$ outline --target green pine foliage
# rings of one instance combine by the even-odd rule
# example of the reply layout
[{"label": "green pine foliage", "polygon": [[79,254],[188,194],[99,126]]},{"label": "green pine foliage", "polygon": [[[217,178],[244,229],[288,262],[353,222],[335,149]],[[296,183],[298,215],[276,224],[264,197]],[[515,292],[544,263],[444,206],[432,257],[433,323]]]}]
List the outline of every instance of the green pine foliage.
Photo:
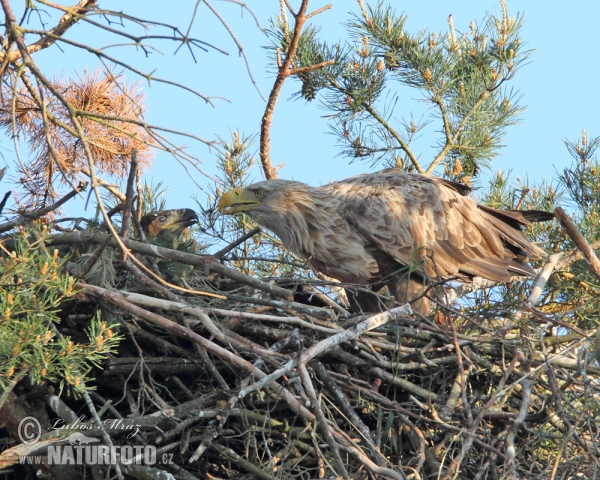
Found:
[{"label": "green pine foliage", "polygon": [[[212,249],[227,245],[257,227],[254,221],[245,215],[226,216],[218,214],[217,205],[222,193],[234,188],[241,188],[262,180],[255,177],[255,168],[254,156],[251,152],[254,147],[253,138],[234,132],[231,141],[221,140],[222,152],[217,152],[216,159],[219,174],[212,193],[208,197],[204,206],[199,203],[201,232],[197,238],[206,245],[212,245]],[[225,257],[230,260],[229,265],[247,274],[265,277],[306,277],[311,275],[310,270],[304,265],[298,262],[282,245],[280,240],[267,231],[263,231],[243,242]]]},{"label": "green pine foliage", "polygon": [[[58,250],[48,251],[44,245],[44,232],[35,231],[31,232],[23,230],[14,235],[14,248],[8,249],[4,244],[0,244],[0,341],[0,388],[4,389],[25,376],[29,376],[34,383],[57,382],[61,391],[65,387],[75,393],[85,391],[92,366],[98,366],[109,353],[114,352],[121,337],[116,332],[115,325],[103,320],[99,311],[92,319],[87,330],[88,343],[80,343],[58,333],[56,325],[60,320],[60,312],[64,305],[78,293],[75,279],[64,272],[68,258],[59,258]],[[31,240],[31,233],[37,237],[35,241]]]},{"label": "green pine foliage", "polygon": [[[519,104],[520,95],[510,84],[520,66],[527,61],[530,52],[525,50],[519,35],[523,20],[519,17],[509,17],[502,3],[502,16],[488,14],[481,24],[473,22],[463,33],[456,31],[450,16],[448,31],[439,33],[425,29],[415,33],[406,30],[406,16],[380,3],[374,7],[370,6],[348,23],[348,40],[331,45],[319,39],[319,29],[312,27],[305,28],[294,60],[297,67],[307,67],[331,60],[334,64],[298,74],[302,86],[297,96],[309,101],[320,99],[332,123],[332,128],[342,146],[342,153],[354,159],[365,159],[405,169],[432,172],[441,163],[445,164],[445,173],[457,171],[454,177],[468,181],[498,153],[507,127],[516,123],[522,108]],[[423,166],[412,146],[413,139],[431,122],[443,133],[436,145],[436,157]],[[292,34],[283,13],[271,28],[275,48],[285,52]],[[430,117],[416,123],[409,117],[403,119],[400,115],[411,111],[415,105],[408,106],[409,99],[414,97],[416,89],[429,107]]]}]

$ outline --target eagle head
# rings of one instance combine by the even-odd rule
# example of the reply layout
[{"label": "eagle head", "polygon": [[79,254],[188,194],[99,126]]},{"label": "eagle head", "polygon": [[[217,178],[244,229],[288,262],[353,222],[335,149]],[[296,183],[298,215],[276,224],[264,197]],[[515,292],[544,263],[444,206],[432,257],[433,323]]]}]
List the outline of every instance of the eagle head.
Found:
[{"label": "eagle head", "polygon": [[244,188],[238,188],[230,190],[223,194],[218,204],[219,213],[226,214],[246,213],[260,223],[270,216],[275,215],[284,215],[288,212],[290,205],[297,202],[299,195],[301,198],[308,187],[300,182],[276,179],[259,182]]},{"label": "eagle head", "polygon": [[260,205],[264,194],[264,190],[258,183],[249,187],[243,188],[237,188],[227,191],[220,199],[218,205],[218,211],[222,214],[228,214],[245,213]]},{"label": "eagle head", "polygon": [[196,212],[187,208],[179,209],[156,211],[151,212],[143,216],[141,220],[142,227],[145,231],[150,233],[155,237],[167,232],[177,235],[181,234],[187,227],[198,223],[198,218]]}]

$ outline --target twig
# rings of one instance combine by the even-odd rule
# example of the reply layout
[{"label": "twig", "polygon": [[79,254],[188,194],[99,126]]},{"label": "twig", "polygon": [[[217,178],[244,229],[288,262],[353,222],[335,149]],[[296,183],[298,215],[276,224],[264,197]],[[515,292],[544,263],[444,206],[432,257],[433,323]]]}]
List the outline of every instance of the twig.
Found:
[{"label": "twig", "polygon": [[129,229],[130,221],[133,209],[133,204],[134,190],[133,188],[136,177],[138,173],[138,162],[136,150],[132,148],[131,157],[131,161],[129,174],[126,187],[126,198],[122,212],[122,222],[120,236],[125,238],[129,238]]},{"label": "twig", "polygon": [[214,254],[214,258],[219,259],[221,258],[239,245],[260,232],[261,230],[260,228],[256,227],[243,235],[236,240]]},{"label": "twig", "polygon": [[298,367],[300,378],[310,400],[310,405],[317,419],[317,423],[331,451],[340,475],[346,480],[350,480],[350,477],[339,452],[339,447],[338,443],[333,436],[326,418],[321,408],[317,394],[305,364],[301,363]]},{"label": "twig", "polygon": [[[54,44],[57,38],[62,36],[71,27],[77,23],[86,13],[94,8],[99,0],[81,0],[78,4],[72,7],[64,7],[65,13],[60,19],[56,26],[50,30],[39,40],[26,47],[29,54],[37,52]],[[13,50],[6,53],[0,51],[0,60],[10,63],[22,58],[22,53],[18,50]]]},{"label": "twig", "polygon": [[242,45],[237,38],[232,30],[219,13],[209,2],[205,0],[204,2],[207,6],[219,20],[226,29],[238,48],[239,53],[243,58],[245,62],[247,71],[252,83],[263,101],[266,101],[260,90],[258,85],[253,76],[247,56]]},{"label": "twig", "polygon": [[[474,420],[472,426],[468,429],[469,433],[475,433],[479,425],[489,409],[493,407],[500,395],[508,378],[513,372],[517,364],[523,357],[522,353],[518,349],[508,367],[505,371],[496,388],[494,394],[491,395],[484,408],[482,409]],[[473,444],[473,437],[469,436],[463,443],[461,450],[457,456],[453,460],[442,478],[444,480],[448,480],[453,477],[455,472],[459,469],[461,463],[471,449]]]},{"label": "twig", "polygon": [[180,298],[164,300],[148,296],[133,292],[123,291],[129,301],[137,305],[153,308],[157,308],[178,313],[189,313],[193,315],[200,313],[207,315],[212,313],[224,317],[233,317],[246,318],[259,321],[266,321],[294,325],[320,332],[327,333],[337,333],[342,330],[341,328],[325,327],[311,323],[298,317],[282,316],[259,314],[249,312],[212,308],[204,308],[187,303]]},{"label": "twig", "polygon": [[417,172],[422,173],[430,173],[424,171],[417,158],[399,133],[395,131],[391,125],[379,114],[371,104],[366,104],[365,109],[387,130],[389,134],[393,136],[399,144],[401,149],[406,153]]},{"label": "twig", "polygon": [[299,360],[300,363],[306,364],[312,359],[318,356],[340,344],[346,341],[353,340],[358,338],[365,333],[386,323],[396,318],[411,315],[412,311],[411,306],[407,304],[372,316],[357,325],[320,342],[303,352]]},{"label": "twig", "polygon": [[[101,298],[154,324],[161,326],[177,336],[199,344],[209,351],[226,361],[252,374],[259,379],[263,379],[266,375],[263,371],[257,368],[247,361],[211,341],[206,339],[187,328],[176,323],[164,317],[148,311],[136,306],[129,302],[119,292],[110,292],[102,288],[90,285],[80,282],[78,285],[91,295]],[[298,402],[298,401],[289,391],[273,381],[270,386],[276,392],[288,403],[291,409],[310,422],[314,420],[314,415]]]},{"label": "twig", "polygon": [[408,391],[419,397],[424,398],[433,402],[438,402],[441,400],[441,396],[427,389],[418,386],[413,383],[408,381],[403,378],[400,378],[378,367],[373,367],[369,369],[369,373],[376,376],[389,383],[398,386],[404,390]]},{"label": "twig", "polygon": [[11,191],[7,191],[4,195],[3,199],[0,202],[0,213],[1,215],[3,211],[9,198],[12,193]]},{"label": "twig", "polygon": [[557,207],[554,212],[559,221],[566,232],[583,255],[583,257],[592,268],[592,271],[599,280],[600,278],[600,261],[593,250],[587,242],[581,233],[571,219],[561,207]]},{"label": "twig", "polygon": [[88,185],[86,181],[81,181],[77,187],[53,204],[46,207],[30,213],[23,213],[16,219],[0,225],[0,233],[8,231],[20,225],[24,225],[28,220],[37,219],[59,208],[68,201],[85,189]]},{"label": "twig", "polygon": [[250,473],[254,477],[263,480],[276,480],[277,477],[274,476],[257,467],[253,464],[243,458],[230,448],[216,444],[211,444],[212,448],[213,448],[221,455],[227,458],[232,462],[237,464],[243,469]]},{"label": "twig", "polygon": [[107,237],[105,241],[97,247],[92,255],[88,260],[81,270],[74,272],[77,278],[84,279],[91,270],[102,254],[108,245],[111,237]]},{"label": "twig", "polygon": [[462,132],[465,126],[469,120],[481,105],[489,96],[489,91],[485,90],[480,95],[476,102],[472,106],[470,110],[465,114],[460,123],[456,128],[454,136],[450,137],[450,140],[447,140],[442,149],[425,171],[426,174],[431,174],[444,159],[446,156],[455,146],[459,136]]},{"label": "twig", "polygon": [[282,367],[266,377],[243,389],[238,395],[244,396],[253,391],[259,390],[266,386],[267,379],[273,381],[289,372],[294,368],[301,364],[306,364],[318,356],[326,352],[331,350],[336,346],[344,342],[357,339],[359,336],[368,331],[384,324],[395,318],[406,316],[411,314],[411,307],[407,304],[379,314],[374,315],[354,327],[345,330],[319,342],[302,353],[299,358],[295,358],[289,361]]},{"label": "twig", "polygon": [[364,438],[366,442],[372,457],[374,458],[377,465],[382,466],[386,465],[386,458],[377,450],[375,442],[369,429],[355,411],[343,393],[338,387],[336,382],[329,374],[321,362],[316,359],[312,359],[311,365],[318,377],[332,396],[338,406],[351,421]]},{"label": "twig", "polygon": [[334,310],[340,315],[344,316],[348,316],[349,312],[324,293],[320,291],[315,287],[311,285],[306,285],[301,288],[301,291],[307,293],[312,297],[316,298],[330,307]]},{"label": "twig", "polygon": [[[234,348],[244,351],[248,351],[258,355],[268,356],[273,355],[273,353],[246,339],[223,327],[218,328],[203,309],[195,308],[190,305],[186,308],[178,308],[174,302],[169,302],[170,310],[183,313],[188,313],[199,319],[202,324],[213,337],[224,343],[229,344]],[[164,305],[165,301],[159,302],[152,302],[146,301],[145,304],[155,307],[158,305]],[[124,298],[129,299],[130,295],[128,292],[121,292]]]},{"label": "twig", "polygon": [[[556,270],[560,271],[565,269],[575,262],[583,258],[582,253],[576,248],[566,255],[560,260],[556,266]],[[590,248],[594,251],[600,248],[600,239],[589,244]]]},{"label": "twig", "polygon": [[123,262],[123,266],[139,280],[139,281],[148,286],[164,298],[173,301],[179,301],[180,297],[176,294],[164,286],[156,282],[151,278],[143,272],[133,263],[128,258],[127,261]]},{"label": "twig", "polygon": [[[207,369],[222,390],[227,391],[231,389],[217,368],[208,354],[205,348],[195,343],[194,342],[194,347],[196,352],[205,364]],[[184,321],[185,326],[189,328],[188,321],[184,318],[183,323]]]},{"label": "twig", "polygon": [[367,469],[375,475],[380,476],[383,478],[387,477],[391,478],[395,480],[406,480],[406,477],[402,473],[390,468],[381,467],[376,464],[369,459],[368,456],[355,447],[342,445],[339,447],[357,458],[365,465]]},{"label": "twig", "polygon": [[[104,428],[104,424],[98,415],[94,404],[88,392],[85,389],[82,394],[83,398],[88,409],[95,423],[101,432],[101,436],[105,443],[104,444],[111,447],[114,445],[111,438]],[[113,465],[118,479],[120,480],[124,480],[123,474],[121,470],[120,462],[118,462]]]},{"label": "twig", "polygon": [[[463,393],[467,378],[470,373],[470,368],[466,373],[463,369],[459,369],[449,393],[448,398],[444,407],[443,415],[440,416],[446,421],[449,421],[454,413],[457,404]],[[457,353],[461,349],[456,349]]]},{"label": "twig", "polygon": [[514,442],[517,433],[520,427],[524,423],[531,400],[532,383],[527,380],[522,383],[522,396],[521,405],[518,416],[513,421],[506,438],[506,451],[507,453],[505,463],[507,474],[506,478],[511,479],[518,479],[517,471],[516,448]]},{"label": "twig", "polygon": [[16,386],[27,374],[29,371],[30,367],[24,367],[18,371],[10,381],[3,387],[2,392],[0,396],[0,410],[2,409],[5,403]]},{"label": "twig", "polygon": [[[248,276],[227,267],[215,261],[212,256],[202,256],[157,246],[128,239],[120,239],[121,243],[127,248],[133,252],[158,258],[163,258],[194,266],[202,267],[277,297],[290,300],[294,297],[290,291]],[[46,241],[51,245],[65,245],[90,243],[101,244],[105,242],[109,234],[91,230],[72,232],[46,236]],[[114,237],[109,240],[109,246],[118,247],[119,243]],[[223,299],[225,296],[208,292],[201,293]]]}]

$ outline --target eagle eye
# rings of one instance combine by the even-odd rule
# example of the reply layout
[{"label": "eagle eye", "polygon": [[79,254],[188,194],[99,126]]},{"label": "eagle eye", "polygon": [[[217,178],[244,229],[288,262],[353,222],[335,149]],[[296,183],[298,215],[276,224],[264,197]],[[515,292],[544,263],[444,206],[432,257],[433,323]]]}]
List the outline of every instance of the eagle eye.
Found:
[{"label": "eagle eye", "polygon": [[159,220],[160,223],[164,223],[166,220],[166,216],[160,216],[158,220]]},{"label": "eagle eye", "polygon": [[255,193],[254,191],[256,197],[260,197],[262,194],[262,190],[258,189],[256,191],[255,189]]}]

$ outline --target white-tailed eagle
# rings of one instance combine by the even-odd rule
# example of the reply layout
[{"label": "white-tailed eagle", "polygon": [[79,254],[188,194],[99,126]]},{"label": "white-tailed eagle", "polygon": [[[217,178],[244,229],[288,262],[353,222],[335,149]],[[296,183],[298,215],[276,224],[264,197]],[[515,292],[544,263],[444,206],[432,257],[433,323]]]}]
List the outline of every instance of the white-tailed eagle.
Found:
[{"label": "white-tailed eagle", "polygon": [[[527,261],[545,256],[544,250],[533,244],[521,230],[532,221],[545,221],[554,218],[552,213],[540,211],[499,210],[479,204],[468,196],[471,190],[464,185],[439,178],[388,168],[378,172],[360,175],[318,187],[313,187],[296,181],[278,180],[263,181],[244,188],[231,190],[221,197],[218,207],[220,212],[227,214],[244,213],[279,237],[287,249],[306,261],[314,269],[341,282],[366,285],[387,284],[398,301],[412,301],[421,296],[431,282],[454,278],[464,281],[479,277],[499,282],[506,281],[512,276],[532,276],[534,271]],[[428,313],[429,303],[425,301],[415,307],[422,313]]]}]

